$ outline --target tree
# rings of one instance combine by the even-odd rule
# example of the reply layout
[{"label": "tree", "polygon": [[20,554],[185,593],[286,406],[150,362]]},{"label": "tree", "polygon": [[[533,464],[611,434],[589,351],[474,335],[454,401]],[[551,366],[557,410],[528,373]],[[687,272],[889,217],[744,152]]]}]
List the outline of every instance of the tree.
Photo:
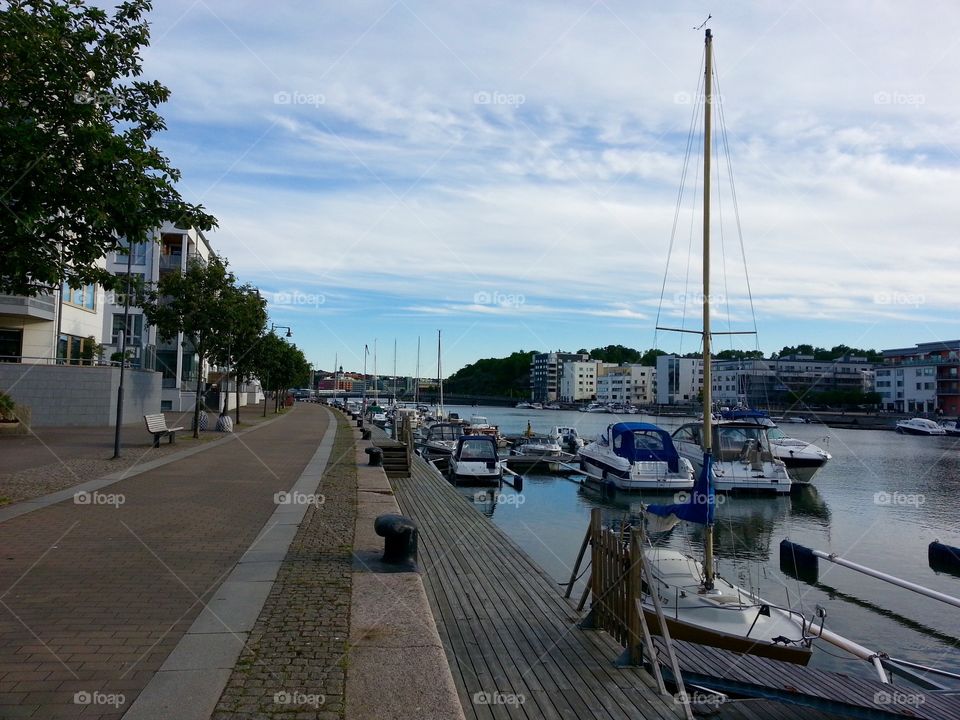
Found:
[{"label": "tree", "polygon": [[275,410],[279,409],[279,399],[289,388],[304,385],[309,381],[310,366],[301,350],[294,345],[284,341],[271,331],[262,336],[250,356],[252,373],[258,377],[265,392],[264,403],[264,416],[266,412],[266,393],[268,389],[275,392]]},{"label": "tree", "polygon": [[217,221],[200,206],[186,203],[174,187],[181,174],[150,141],[166,125],[155,109],[169,98],[169,90],[158,82],[142,80],[141,49],[149,44],[149,28],[143,16],[152,8],[150,0],[127,0],[111,14],[77,0],[9,0],[0,12],[0,189],[0,292],[34,296],[66,283],[76,287],[95,282],[114,289],[117,280],[95,264],[108,252],[121,249],[120,237],[135,243],[147,242],[150,232],[167,221],[208,231]]},{"label": "tree", "polygon": [[[227,380],[231,369],[235,380],[236,403],[235,410],[235,421],[239,425],[240,421],[239,384],[252,378],[254,362],[253,350],[263,336],[267,322],[266,301],[252,285],[246,284],[242,286],[231,286],[222,298],[221,305],[223,324],[223,331],[213,337],[211,357],[219,364],[227,367]],[[224,398],[223,414],[227,412],[226,396]]]},{"label": "tree", "polygon": [[199,419],[203,381],[202,368],[205,362],[216,350],[219,335],[225,333],[224,303],[229,301],[234,291],[234,277],[227,269],[227,263],[213,254],[207,262],[197,259],[191,260],[185,272],[175,271],[163,276],[155,286],[147,290],[146,297],[139,301],[150,323],[157,327],[160,338],[164,340],[175,339],[178,333],[182,332],[198,357],[196,392],[196,404],[194,414],[194,437],[199,437]]}]

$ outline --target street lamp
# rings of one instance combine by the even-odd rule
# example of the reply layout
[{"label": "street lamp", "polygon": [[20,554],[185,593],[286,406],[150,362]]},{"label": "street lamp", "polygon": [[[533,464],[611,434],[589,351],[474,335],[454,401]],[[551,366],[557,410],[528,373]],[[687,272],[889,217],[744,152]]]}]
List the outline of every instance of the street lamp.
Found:
[{"label": "street lamp", "polygon": [[276,329],[286,329],[285,337],[289,338],[292,337],[292,331],[289,326],[285,326],[275,325],[272,322],[271,325],[270,332],[272,332]]}]

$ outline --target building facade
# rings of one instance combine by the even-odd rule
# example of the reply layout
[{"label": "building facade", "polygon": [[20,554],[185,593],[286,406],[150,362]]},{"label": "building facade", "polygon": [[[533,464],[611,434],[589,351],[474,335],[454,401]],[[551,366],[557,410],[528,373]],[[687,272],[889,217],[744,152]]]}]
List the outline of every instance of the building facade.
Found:
[{"label": "building facade", "polygon": [[[202,373],[205,380],[211,368],[199,366],[198,357],[183,332],[169,340],[159,339],[156,327],[149,325],[142,309],[131,306],[126,327],[126,348],[129,362],[133,367],[156,370],[162,374],[161,409],[165,411],[185,411],[193,409],[196,401],[197,374]],[[166,224],[155,232],[149,242],[134,245],[130,259],[131,275],[147,283],[155,283],[170,272],[185,271],[192,260],[208,261],[212,253],[211,247],[203,234],[197,230],[178,228],[171,224]],[[101,331],[103,338],[104,354],[107,359],[118,360],[124,323],[124,299],[122,293],[106,294]],[[107,268],[117,276],[124,277],[127,271],[128,255],[117,251],[107,258]]]},{"label": "building facade", "polygon": [[530,383],[532,399],[537,402],[552,402],[560,399],[560,383],[565,363],[581,361],[585,362],[590,360],[588,354],[558,352],[540,353],[534,355],[531,361]]},{"label": "building facade", "polygon": [[703,358],[684,358],[673,355],[662,355],[657,358],[656,373],[656,403],[662,405],[671,405],[697,403],[700,399],[703,386]]},{"label": "building facade", "polygon": [[607,369],[597,380],[597,388],[596,397],[597,401],[605,404],[618,403],[642,406],[653,404],[656,398],[656,368],[648,366],[624,364]]},{"label": "building facade", "polygon": [[603,364],[593,360],[577,360],[564,363],[560,385],[560,400],[573,403],[587,401],[596,400],[598,368]]},{"label": "building facade", "polygon": [[912,347],[883,350],[883,365],[875,369],[876,391],[882,394],[884,408],[904,412],[928,413],[941,412],[951,417],[960,416],[960,339],[917,344]]}]

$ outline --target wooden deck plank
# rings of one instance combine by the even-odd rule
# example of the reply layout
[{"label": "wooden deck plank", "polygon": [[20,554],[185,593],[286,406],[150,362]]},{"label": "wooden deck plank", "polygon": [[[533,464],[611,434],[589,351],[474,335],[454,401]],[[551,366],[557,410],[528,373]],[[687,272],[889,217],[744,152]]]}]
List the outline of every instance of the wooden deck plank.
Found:
[{"label": "wooden deck plank", "polygon": [[[546,652],[554,653],[559,664],[568,675],[579,681],[585,701],[595,714],[599,711],[596,702],[617,718],[622,711],[632,712],[637,703],[629,699],[620,686],[629,687],[638,680],[635,676],[626,681],[619,678],[630,677],[625,671],[613,668],[609,660],[618,654],[618,648],[606,646],[602,655],[604,661],[598,664],[578,647],[572,647],[568,640],[575,638],[587,637],[593,634],[571,631],[579,617],[564,599],[561,607],[564,615],[554,627],[548,627],[547,632],[559,633],[559,639],[554,648],[545,648]],[[491,526],[488,520],[480,515],[458,494],[456,509],[444,507],[449,513],[464,515],[463,521],[488,533]],[[495,562],[491,556],[473,554],[472,558],[481,563],[488,558],[494,566],[480,569],[490,581],[495,581],[502,572],[501,563],[505,562],[508,556],[498,555]],[[546,584],[535,588],[533,597],[538,598],[547,595],[558,595],[559,584],[547,578]],[[524,596],[505,597],[500,605],[504,608],[522,607]],[[533,622],[543,622],[542,605],[538,605],[531,615]],[[516,576],[507,575],[513,582],[500,583],[499,587],[513,592],[511,584],[516,584]],[[605,688],[592,698],[589,692],[598,682]],[[675,718],[672,712],[665,715],[658,713],[658,717]],[[436,493],[425,493],[434,497]],[[648,687],[654,687],[651,680]]]},{"label": "wooden deck plank", "polygon": [[[572,627],[578,619],[570,603],[560,596],[559,585],[531,561],[511,540],[419,459],[415,457],[410,478],[393,481],[402,510],[416,520],[420,528],[421,567],[431,603],[437,605],[438,624],[460,624],[460,628],[445,627],[440,636],[460,677],[457,686],[467,715],[481,717],[472,709],[471,694],[481,691],[523,692],[530,704],[524,711],[531,717],[661,718],[665,720],[680,717],[671,700],[658,697],[645,673],[636,668],[618,669],[611,665],[619,649],[603,634]],[[466,668],[484,669],[483,681],[466,672]],[[511,677],[508,670],[519,668],[519,677]],[[501,683],[492,687],[479,687],[484,682]]]}]

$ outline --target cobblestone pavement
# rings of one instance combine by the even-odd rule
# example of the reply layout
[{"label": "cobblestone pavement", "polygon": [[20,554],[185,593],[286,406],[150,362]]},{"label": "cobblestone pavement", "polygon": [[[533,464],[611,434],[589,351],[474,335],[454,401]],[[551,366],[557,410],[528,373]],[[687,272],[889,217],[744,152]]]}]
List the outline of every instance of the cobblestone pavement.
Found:
[{"label": "cobblestone pavement", "polygon": [[293,541],[268,598],[213,715],[214,720],[243,720],[266,717],[329,720],[344,718],[344,693],[352,585],[351,570],[357,487],[357,475],[353,432],[342,415],[338,414],[338,430],[329,463],[318,491],[326,497],[323,505],[311,508]]},{"label": "cobblestone pavement", "polygon": [[[114,429],[108,427],[38,428],[26,436],[0,436],[0,507],[62,490],[82,482],[127,469],[206,442],[223,438],[224,434],[210,431],[201,433],[200,439],[193,439],[190,429],[177,433],[177,443],[172,445],[164,438],[159,448],[152,448],[153,438],[141,423],[122,428],[122,456],[113,460]],[[191,427],[192,413],[166,413],[168,427]],[[242,414],[243,424],[238,430],[243,430],[264,420],[259,413],[249,410]],[[275,416],[270,413],[266,419],[271,419]]]},{"label": "cobblestone pavement", "polygon": [[274,494],[291,488],[314,453],[329,420],[323,408],[307,404],[266,427],[102,489],[83,504],[67,501],[0,523],[0,717],[119,717],[151,678],[240,556],[250,547],[275,508]]}]

